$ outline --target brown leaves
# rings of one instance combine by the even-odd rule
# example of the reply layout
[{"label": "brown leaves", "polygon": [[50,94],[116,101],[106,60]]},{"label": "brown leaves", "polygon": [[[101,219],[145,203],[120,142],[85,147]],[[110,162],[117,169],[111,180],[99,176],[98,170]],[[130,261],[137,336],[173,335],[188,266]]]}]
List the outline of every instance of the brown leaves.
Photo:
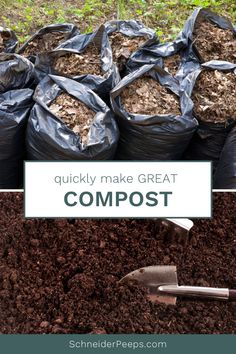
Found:
[{"label": "brown leaves", "polygon": [[168,114],[181,115],[180,107],[178,97],[159,84],[158,82],[150,77],[143,76],[143,77],[137,79],[131,84],[125,88],[121,94],[121,100],[124,107],[126,111],[130,113],[150,115],[157,115]]},{"label": "brown leaves", "polygon": [[87,144],[89,130],[94,117],[95,113],[83,103],[66,93],[62,93],[51,103],[50,108],[51,112],[61,119],[66,125],[76,133],[80,135],[83,144]]},{"label": "brown leaves", "polygon": [[66,38],[68,33],[51,32],[35,38],[31,41],[28,44],[24,50],[21,54],[22,55],[26,57],[30,56],[31,55],[36,55],[44,52],[51,51],[61,44]]},{"label": "brown leaves", "polygon": [[193,35],[193,40],[196,48],[203,62],[206,62],[212,60],[225,60],[236,64],[236,38],[232,31],[226,29],[222,29],[205,19],[204,20],[198,21],[195,27]]},{"label": "brown leaves", "polygon": [[144,44],[147,38],[145,36],[131,37],[126,36],[123,34],[119,32],[113,32],[110,36],[113,57],[114,63],[115,61],[117,65],[119,70],[121,71],[123,70],[125,65],[131,54],[135,51],[143,44]]},{"label": "brown leaves", "polygon": [[79,54],[72,53],[68,53],[59,57],[55,58],[53,65],[56,72],[60,75],[66,75],[72,77],[78,75],[84,75],[89,74],[94,75],[103,76],[101,64],[100,53],[97,47],[92,43],[86,47],[85,51]]},{"label": "brown leaves", "polygon": [[203,121],[218,123],[222,123],[226,122],[229,118],[236,119],[236,75],[232,72],[226,72],[214,70],[203,70],[197,80],[194,89],[192,97],[194,104],[194,110],[196,117]]},{"label": "brown leaves", "polygon": [[181,58],[179,54],[175,54],[168,57],[164,58],[164,70],[165,70],[172,75],[175,76],[177,72],[181,62]]}]

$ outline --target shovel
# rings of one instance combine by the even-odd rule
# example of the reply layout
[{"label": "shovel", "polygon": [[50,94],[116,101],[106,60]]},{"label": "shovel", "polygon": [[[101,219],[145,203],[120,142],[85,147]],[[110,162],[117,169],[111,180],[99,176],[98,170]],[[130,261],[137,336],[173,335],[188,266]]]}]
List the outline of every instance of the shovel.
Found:
[{"label": "shovel", "polygon": [[138,281],[140,284],[148,289],[148,297],[150,301],[155,302],[161,302],[172,305],[176,304],[176,296],[208,299],[223,300],[236,301],[236,290],[232,290],[225,288],[202,287],[194,286],[178,286],[177,273],[176,266],[149,266],[142,268],[138,269],[128,274],[119,281],[123,283],[132,279]]}]

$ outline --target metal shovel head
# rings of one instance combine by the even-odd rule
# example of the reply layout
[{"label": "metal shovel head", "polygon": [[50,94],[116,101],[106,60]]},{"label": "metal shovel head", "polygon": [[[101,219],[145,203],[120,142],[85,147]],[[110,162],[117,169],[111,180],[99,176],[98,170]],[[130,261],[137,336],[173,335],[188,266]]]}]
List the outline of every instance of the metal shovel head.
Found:
[{"label": "metal shovel head", "polygon": [[176,297],[172,295],[165,295],[158,291],[158,287],[164,285],[178,285],[177,275],[177,271],[176,266],[147,266],[149,267],[144,267],[136,270],[128,274],[121,279],[121,282],[126,282],[130,280],[135,280],[143,286],[148,288],[148,299],[155,303],[160,302],[172,305],[176,305]]}]

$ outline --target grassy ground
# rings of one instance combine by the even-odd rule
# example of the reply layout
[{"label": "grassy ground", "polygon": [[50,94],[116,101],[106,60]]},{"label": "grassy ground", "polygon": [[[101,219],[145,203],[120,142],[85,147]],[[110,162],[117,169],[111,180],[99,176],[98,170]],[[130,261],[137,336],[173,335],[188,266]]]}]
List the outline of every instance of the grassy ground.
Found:
[{"label": "grassy ground", "polygon": [[1,9],[0,20],[0,25],[9,27],[17,33],[21,43],[23,42],[38,29],[48,24],[54,23],[71,22],[77,24],[82,32],[88,32],[106,20],[111,19],[129,19],[133,18],[142,20],[148,26],[154,28],[162,40],[166,40],[173,39],[180,30],[184,22],[193,9],[198,6],[209,7],[213,10],[230,17],[236,23],[236,5],[235,0],[229,1],[199,0],[186,1],[186,0],[177,1],[173,0],[168,1],[144,0],[119,0],[115,1],[81,0],[76,1],[70,0],[45,1],[43,0],[13,0],[0,0]]}]

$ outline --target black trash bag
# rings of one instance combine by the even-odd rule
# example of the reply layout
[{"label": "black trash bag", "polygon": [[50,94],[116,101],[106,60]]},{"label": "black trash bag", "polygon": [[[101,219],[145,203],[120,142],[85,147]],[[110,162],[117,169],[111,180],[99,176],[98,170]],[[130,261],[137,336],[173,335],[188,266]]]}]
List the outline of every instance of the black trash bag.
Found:
[{"label": "black trash bag", "polygon": [[0,52],[12,53],[15,52],[18,42],[18,40],[14,32],[14,31],[11,30],[7,28],[4,28],[0,26]]},{"label": "black trash bag", "polygon": [[[98,94],[101,98],[106,99],[110,91],[120,79],[117,68],[113,65],[111,49],[107,35],[105,31],[105,27],[101,25],[98,30],[92,33],[78,35],[65,42],[55,50],[48,53],[44,53],[37,56],[35,65],[36,75],[39,81],[43,79],[48,74],[53,74],[72,78],[81,83]],[[57,72],[53,67],[53,63],[55,59],[69,53],[82,54],[86,49],[89,44],[94,44],[99,50],[101,54],[101,69],[104,76],[92,75],[88,73],[81,75],[74,75],[72,76]]]},{"label": "black trash bag", "polygon": [[[112,159],[115,153],[116,148],[119,136],[117,125],[112,112],[100,98],[92,91],[83,85],[71,79],[51,75],[43,80],[37,87],[34,97],[36,103],[32,109],[27,130],[27,150],[29,159],[38,160],[105,160]],[[49,107],[53,100],[63,92],[65,92],[82,102],[94,112],[95,116],[91,125],[87,144],[85,146],[81,141],[81,137],[66,126],[64,122],[51,112]]]},{"label": "black trash bag", "polygon": [[21,55],[6,53],[2,53],[0,56],[0,93],[19,88],[24,88],[28,87],[33,82],[34,78],[34,67],[32,63],[27,59],[20,56]]},{"label": "black trash bag", "polygon": [[[121,73],[123,73],[127,61],[132,53],[136,52],[139,48],[152,46],[150,45],[159,43],[159,40],[156,35],[155,31],[145,26],[142,22],[134,20],[112,20],[105,23],[105,28],[108,35],[110,36],[115,33],[119,33],[127,37],[135,38],[136,37],[146,37],[146,40],[139,47],[135,48],[130,48],[130,46],[123,46],[120,52],[116,54],[112,48],[113,52],[113,60],[117,65]],[[111,47],[113,47],[113,43],[110,37]]]},{"label": "black trash bag", "polygon": [[33,104],[33,91],[30,89],[20,89],[9,91],[0,95],[0,189],[14,189],[22,187],[23,179],[23,160],[25,156],[25,136],[28,118],[30,110]]},{"label": "black trash bag", "polygon": [[218,60],[226,60],[226,57],[209,58],[205,61],[201,56],[194,42],[194,30],[197,22],[205,19],[220,28],[227,30],[231,30],[234,36],[236,36],[236,30],[230,20],[225,17],[212,12],[211,10],[206,8],[198,7],[193,12],[189,17],[186,22],[182,30],[177,38],[177,42],[178,41],[184,42],[187,47],[192,46],[191,51],[195,52],[196,55],[201,63],[208,61],[217,59]]},{"label": "black trash bag", "polygon": [[[19,48],[18,53],[18,54],[26,56],[24,55],[25,50],[29,47],[30,43],[34,41],[36,39],[41,37],[42,39],[46,34],[46,36],[51,33],[60,34],[62,35],[62,38],[58,41],[60,42],[54,42],[53,44],[55,49],[62,43],[76,35],[79,34],[79,29],[73,24],[66,23],[64,24],[53,24],[42,28],[38,31],[32,36]],[[33,52],[33,47],[32,50],[33,54],[27,56],[26,57],[34,63],[37,55],[40,53]],[[41,48],[40,52],[47,52],[51,50],[46,48]]]},{"label": "black trash bag", "polygon": [[213,187],[216,189],[236,189],[236,127],[234,127],[229,134],[225,142],[225,144],[222,151],[217,169],[215,174],[214,177]]},{"label": "black trash bag", "polygon": [[[153,64],[158,65],[167,71],[179,81],[186,77],[187,74],[196,69],[196,66],[199,66],[199,61],[198,59],[190,47],[186,47],[186,43],[181,39],[171,42],[158,44],[154,44],[148,47],[144,47],[138,50],[133,54],[130,57],[126,65],[126,75],[136,70],[140,67],[146,64]],[[166,63],[168,58],[173,60],[172,64],[172,68],[169,68],[169,64]],[[180,56],[177,58],[174,56]]]},{"label": "black trash bag", "polygon": [[[186,160],[211,160],[213,163],[213,173],[215,172],[220,156],[222,150],[227,136],[230,131],[235,124],[235,120],[231,117],[224,123],[216,123],[203,121],[202,119],[195,114],[199,124],[198,128],[193,137],[184,155]],[[211,61],[202,65],[199,69],[195,70],[186,77],[183,81],[181,85],[183,84],[182,90],[184,90],[191,97],[196,81],[199,75],[202,71],[206,69],[219,70],[232,70],[236,74],[236,64],[234,64],[222,61]]]},{"label": "black trash bag", "polygon": [[[183,153],[187,146],[197,126],[197,121],[192,116],[192,109],[193,105],[191,100],[184,92],[180,92],[180,88],[176,79],[175,79],[161,68],[153,64],[143,66],[120,81],[120,83],[111,91],[111,101],[113,109],[117,117],[121,137],[118,146],[116,158],[120,160],[177,160],[182,158]],[[123,108],[119,97],[124,88],[143,75],[150,76],[179,97],[180,101],[181,116],[169,115],[148,115],[130,114]]]}]

